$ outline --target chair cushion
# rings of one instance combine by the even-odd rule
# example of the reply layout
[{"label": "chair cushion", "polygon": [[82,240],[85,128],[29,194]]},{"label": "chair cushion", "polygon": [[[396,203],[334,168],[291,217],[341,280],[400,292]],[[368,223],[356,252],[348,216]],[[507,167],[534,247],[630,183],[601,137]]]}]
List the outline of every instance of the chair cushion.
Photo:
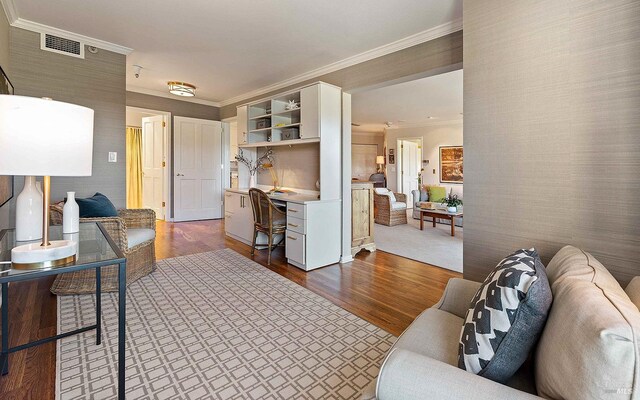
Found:
[{"label": "chair cushion", "polygon": [[600,262],[590,254],[571,246],[566,246],[557,253],[548,265],[547,271],[554,298],[553,306],[537,349],[535,370],[537,391],[540,396],[547,398],[565,398],[598,399],[603,398],[630,399],[632,390],[636,394],[638,388],[634,385],[640,378],[638,374],[639,365],[638,336],[640,329],[640,313],[619,284]]},{"label": "chair cushion", "polygon": [[406,349],[451,365],[457,366],[458,339],[463,319],[455,315],[437,308],[429,308],[419,315],[409,327],[405,330],[392,347]]},{"label": "chair cushion", "polygon": [[489,275],[478,290],[470,305],[460,335],[459,357],[458,366],[470,372],[498,382],[505,383],[514,375],[523,364],[542,333],[552,299],[551,291],[544,267],[535,249],[523,249],[515,252],[501,261]]},{"label": "chair cushion", "polygon": [[629,297],[632,302],[640,309],[640,276],[638,276],[633,278],[627,286],[625,290],[626,293]]},{"label": "chair cushion", "polygon": [[398,202],[396,201],[391,203],[391,209],[393,210],[397,210],[406,209],[407,207],[406,203],[402,202]]},{"label": "chair cushion", "polygon": [[396,198],[394,193],[388,189],[386,188],[374,188],[375,192],[380,195],[384,195],[389,197],[391,202],[396,202]]},{"label": "chair cushion", "polygon": [[390,191],[386,188],[374,188],[374,190],[377,194],[381,195],[385,195]]},{"label": "chair cushion", "polygon": [[429,199],[433,202],[441,202],[446,196],[446,188],[439,186],[430,186],[428,187]]},{"label": "chair cushion", "polygon": [[127,229],[128,248],[133,248],[133,247],[146,241],[155,239],[155,231],[152,229],[141,228],[131,229]]},{"label": "chair cushion", "polygon": [[117,210],[111,201],[104,195],[98,192],[92,197],[84,199],[77,198],[76,201],[79,207],[79,214],[80,218],[109,217],[114,217],[118,216]]}]

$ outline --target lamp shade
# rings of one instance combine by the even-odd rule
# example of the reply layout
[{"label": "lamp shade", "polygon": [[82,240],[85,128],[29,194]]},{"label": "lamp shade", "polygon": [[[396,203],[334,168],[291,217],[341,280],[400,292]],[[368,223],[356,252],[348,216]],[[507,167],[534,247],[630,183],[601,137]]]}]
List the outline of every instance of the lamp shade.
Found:
[{"label": "lamp shade", "polygon": [[379,164],[384,164],[385,160],[384,161],[384,156],[377,156],[376,159],[376,163]]},{"label": "lamp shade", "polygon": [[92,169],[94,111],[88,108],[72,104],[39,98],[7,95],[0,95],[0,175],[51,176],[91,176]]}]

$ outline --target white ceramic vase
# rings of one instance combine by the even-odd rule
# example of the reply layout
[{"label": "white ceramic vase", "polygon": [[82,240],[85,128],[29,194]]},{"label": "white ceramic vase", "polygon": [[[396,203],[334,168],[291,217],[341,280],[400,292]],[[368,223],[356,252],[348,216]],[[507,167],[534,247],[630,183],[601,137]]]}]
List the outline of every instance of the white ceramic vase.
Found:
[{"label": "white ceramic vase", "polygon": [[16,241],[30,241],[37,240],[42,238],[43,220],[43,197],[42,192],[37,189],[35,176],[25,176],[24,181],[24,187],[22,191],[18,196],[16,202],[16,230],[15,228]]},{"label": "white ceramic vase", "polygon": [[250,175],[249,180],[249,188],[254,188],[256,185],[255,179],[255,175]]},{"label": "white ceramic vase", "polygon": [[456,213],[457,211],[457,207],[455,206],[451,207],[448,207],[447,209],[449,213]]},{"label": "white ceramic vase", "polygon": [[75,199],[75,192],[67,192],[67,200],[63,208],[63,234],[70,234],[74,233],[79,232],[79,207]]}]

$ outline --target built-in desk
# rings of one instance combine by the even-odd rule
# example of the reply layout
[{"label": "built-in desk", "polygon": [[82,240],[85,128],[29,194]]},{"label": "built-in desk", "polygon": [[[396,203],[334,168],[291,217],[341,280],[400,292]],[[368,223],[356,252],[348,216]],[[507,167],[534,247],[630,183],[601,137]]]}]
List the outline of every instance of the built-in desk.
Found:
[{"label": "built-in desk", "polygon": [[[270,196],[273,202],[286,208],[287,220],[287,229],[285,236],[286,255],[288,263],[307,271],[339,262],[341,251],[341,200],[319,200],[316,194],[284,193],[286,194],[274,194]],[[246,244],[251,245],[253,237],[253,214],[248,194],[248,189],[227,189],[225,193],[225,230],[227,235]],[[259,234],[257,244],[264,246],[267,242],[266,235]]]}]

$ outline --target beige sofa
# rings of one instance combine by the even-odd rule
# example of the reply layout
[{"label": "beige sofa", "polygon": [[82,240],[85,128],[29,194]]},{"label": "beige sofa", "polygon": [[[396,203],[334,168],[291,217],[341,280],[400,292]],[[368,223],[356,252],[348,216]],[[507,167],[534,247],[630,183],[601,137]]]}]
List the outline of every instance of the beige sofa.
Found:
[{"label": "beige sofa", "polygon": [[602,265],[591,255],[574,247],[567,246],[559,251],[546,268],[554,298],[548,319],[541,338],[531,358],[506,385],[500,384],[457,368],[458,344],[463,318],[480,283],[459,279],[450,280],[439,303],[423,312],[398,339],[383,362],[377,381],[370,384],[362,395],[362,400],[481,399],[581,399],[639,399],[640,357],[639,349],[640,321],[640,277],[634,278],[624,291],[620,285]]}]

